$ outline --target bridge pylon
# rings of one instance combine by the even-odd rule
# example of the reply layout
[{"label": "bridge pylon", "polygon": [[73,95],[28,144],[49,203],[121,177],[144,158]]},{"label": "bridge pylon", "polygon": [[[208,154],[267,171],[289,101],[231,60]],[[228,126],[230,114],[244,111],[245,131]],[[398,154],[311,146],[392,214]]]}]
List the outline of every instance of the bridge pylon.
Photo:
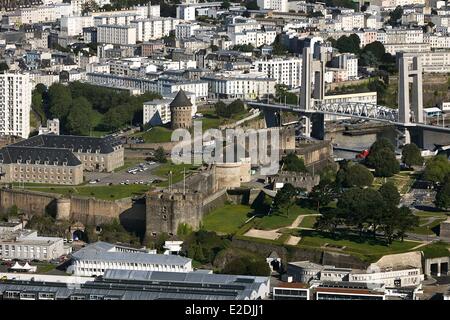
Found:
[{"label": "bridge pylon", "polygon": [[[403,53],[400,53],[398,57],[399,76],[398,87],[398,95],[399,117],[398,121],[406,125],[412,122],[411,120],[416,123],[423,123],[423,96],[422,65],[420,56],[416,56],[412,58],[412,64],[409,60]],[[410,93],[410,83],[412,84]]]}]

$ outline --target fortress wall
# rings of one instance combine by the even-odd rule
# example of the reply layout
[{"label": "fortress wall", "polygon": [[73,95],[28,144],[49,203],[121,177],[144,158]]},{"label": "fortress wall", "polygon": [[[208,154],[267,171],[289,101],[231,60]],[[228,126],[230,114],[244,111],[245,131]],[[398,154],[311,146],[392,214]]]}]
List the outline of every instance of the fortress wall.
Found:
[{"label": "fortress wall", "polygon": [[30,191],[26,190],[14,189],[0,189],[0,212],[5,212],[14,205],[16,205],[20,211],[24,213],[29,216],[37,214],[40,215],[45,214],[46,212],[52,215],[56,215],[56,200],[59,196],[55,194],[46,193]]}]

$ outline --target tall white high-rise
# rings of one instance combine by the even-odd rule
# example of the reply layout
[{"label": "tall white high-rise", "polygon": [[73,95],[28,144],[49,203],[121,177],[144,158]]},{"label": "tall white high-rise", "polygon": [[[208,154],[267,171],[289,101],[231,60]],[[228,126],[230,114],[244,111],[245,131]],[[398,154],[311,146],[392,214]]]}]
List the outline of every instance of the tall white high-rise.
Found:
[{"label": "tall white high-rise", "polygon": [[13,135],[20,136],[24,138],[28,138],[30,131],[30,120],[31,98],[32,86],[30,80],[29,74],[6,72],[4,73],[0,73],[0,135]]}]

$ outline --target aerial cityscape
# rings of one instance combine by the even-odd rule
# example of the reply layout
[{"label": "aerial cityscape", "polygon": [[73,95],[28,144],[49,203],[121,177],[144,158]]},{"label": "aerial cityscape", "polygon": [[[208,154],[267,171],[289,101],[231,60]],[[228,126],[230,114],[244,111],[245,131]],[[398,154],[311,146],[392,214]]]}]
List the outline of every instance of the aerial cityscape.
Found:
[{"label": "aerial cityscape", "polygon": [[[450,4],[441,0],[223,0],[0,0],[0,300],[177,300],[185,302],[184,316],[263,316],[266,305],[251,304],[236,309],[238,301],[256,300],[276,306],[282,300],[298,303],[302,300],[450,300]],[[193,301],[235,301],[226,309],[194,305]]]}]

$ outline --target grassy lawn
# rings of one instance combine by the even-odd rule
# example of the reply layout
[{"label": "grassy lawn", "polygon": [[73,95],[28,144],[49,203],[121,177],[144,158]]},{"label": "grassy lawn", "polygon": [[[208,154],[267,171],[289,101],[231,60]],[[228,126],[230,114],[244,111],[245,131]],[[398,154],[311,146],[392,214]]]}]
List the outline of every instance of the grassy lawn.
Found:
[{"label": "grassy lawn", "polygon": [[202,115],[203,113],[203,118],[196,119],[193,121],[201,121],[202,123],[202,130],[205,131],[212,128],[219,128],[220,126],[240,120],[250,115],[247,111],[233,115],[231,119],[221,117],[217,115],[216,115],[214,110],[209,110],[207,111],[201,111]]},{"label": "grassy lawn", "polygon": [[433,221],[433,222],[425,224],[428,220],[427,218],[421,218],[420,221],[420,226],[413,229],[414,230],[409,231],[416,234],[425,235],[436,235],[435,230],[439,227],[440,223],[446,220],[446,218],[441,218]]},{"label": "grassy lawn", "polygon": [[299,226],[305,228],[313,228],[316,221],[317,220],[317,216],[306,216],[305,218],[304,216]]},{"label": "grassy lawn", "polygon": [[[172,184],[183,180],[183,169],[187,170],[186,171],[186,176],[190,175],[189,174],[189,170],[195,170],[197,167],[190,164],[178,164],[178,165],[171,163],[166,163],[152,170],[152,174],[168,180],[168,175],[171,170],[172,172]],[[169,182],[165,181],[155,185],[163,187],[168,186]]]},{"label": "grassy lawn", "polygon": [[433,258],[447,256],[450,254],[449,250],[450,246],[450,244],[442,242],[436,242],[438,243],[433,243],[423,247],[419,250],[423,251],[425,258]]},{"label": "grassy lawn", "polygon": [[419,217],[433,217],[442,218],[446,218],[448,212],[440,211],[425,211],[417,210],[419,211],[414,211],[414,215],[418,216]]},{"label": "grassy lawn", "polygon": [[383,184],[386,182],[393,182],[394,184],[397,188],[400,194],[404,194],[407,193],[413,184],[415,180],[415,176],[409,172],[404,171],[394,175],[394,176],[387,178],[375,177],[373,184],[373,185],[377,190]]},{"label": "grassy lawn", "polygon": [[172,131],[168,128],[160,126],[157,126],[148,131],[139,133],[133,136],[138,137],[142,137],[146,143],[157,143],[170,142],[171,140]]},{"label": "grassy lawn", "polygon": [[203,220],[203,225],[206,230],[213,231],[221,233],[232,234],[236,232],[249,218],[249,214],[253,211],[249,206],[243,205],[236,205],[230,204],[217,209],[212,212],[206,216]]},{"label": "grassy lawn", "polygon": [[104,186],[60,187],[36,188],[27,188],[30,190],[45,192],[62,194],[66,196],[75,195],[85,196],[99,198],[97,199],[112,200],[119,199],[143,194],[151,188],[145,185],[137,185],[133,184],[131,185],[120,185]]},{"label": "grassy lawn", "polygon": [[289,210],[289,216],[282,214],[278,214],[276,213],[269,215],[261,217],[255,218],[256,222],[256,226],[258,229],[269,230],[290,226],[294,221],[300,214],[316,214],[317,212],[313,210],[300,207],[296,205]]},{"label": "grassy lawn", "polygon": [[31,263],[32,266],[37,266],[37,273],[39,273],[43,274],[47,273],[52,270],[56,268],[56,265],[50,263],[44,262],[37,262],[35,263]]},{"label": "grassy lawn", "polygon": [[419,244],[415,242],[405,241],[394,241],[389,247],[383,242],[379,240],[369,239],[364,239],[360,241],[358,236],[348,235],[337,238],[332,238],[326,233],[307,230],[301,230],[300,232],[301,240],[297,246],[304,247],[320,248],[326,244],[346,247],[340,251],[347,253],[356,255],[363,259],[372,261],[375,260],[383,255],[404,252],[408,251]]}]

